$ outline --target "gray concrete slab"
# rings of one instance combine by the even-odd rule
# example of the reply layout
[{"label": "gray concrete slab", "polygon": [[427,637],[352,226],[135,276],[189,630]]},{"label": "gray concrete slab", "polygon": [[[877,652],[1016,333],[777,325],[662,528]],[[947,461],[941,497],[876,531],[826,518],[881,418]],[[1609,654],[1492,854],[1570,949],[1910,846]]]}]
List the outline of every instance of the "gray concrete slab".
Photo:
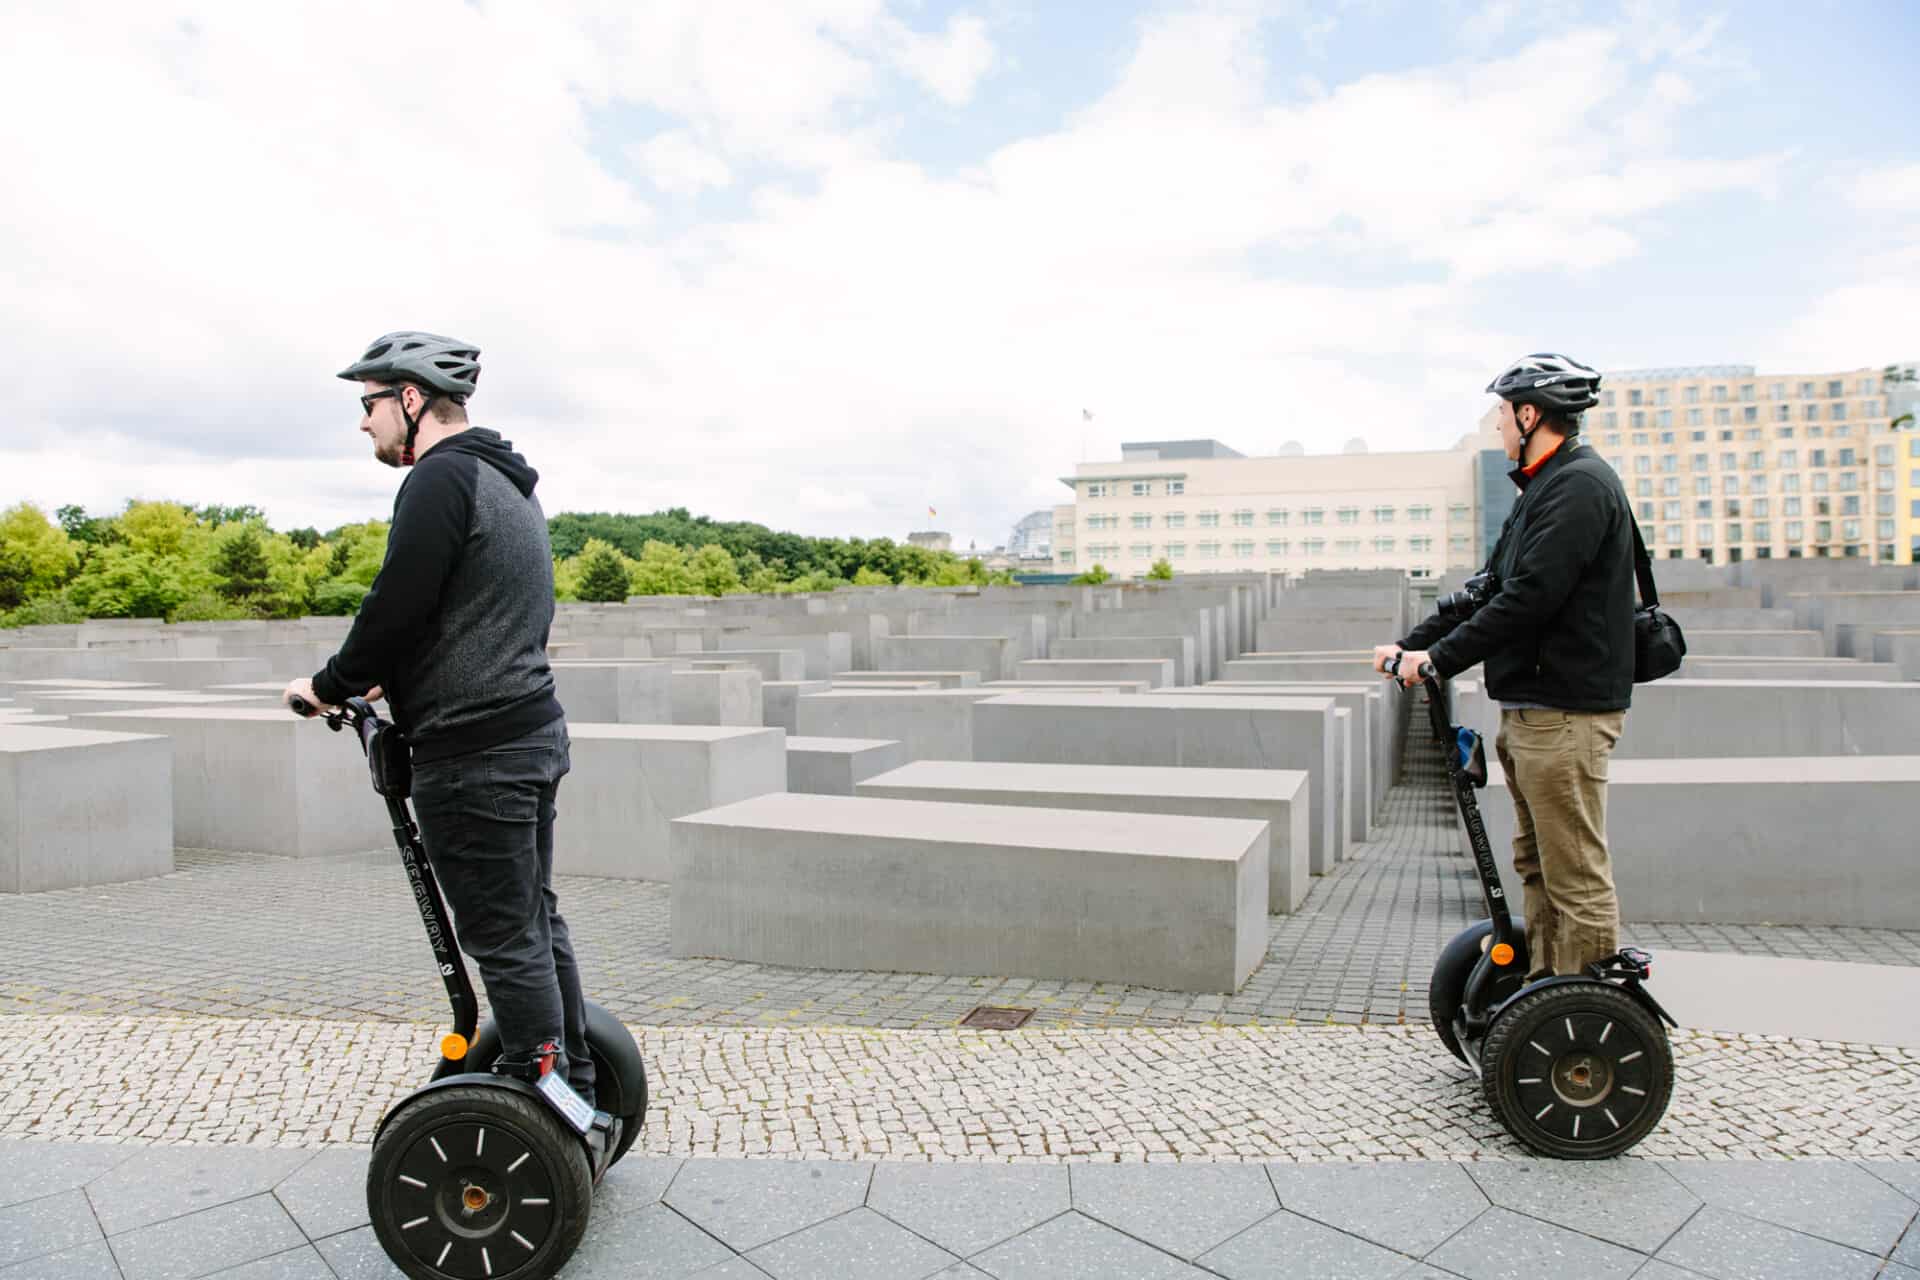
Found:
[{"label": "gray concrete slab", "polygon": [[1920,1048],[1920,970],[1911,967],[1665,950],[1656,955],[1657,993],[1663,1004],[1686,1026],[1737,1033],[1799,1036],[1816,1039]]},{"label": "gray concrete slab", "polygon": [[1070,1166],[1073,1202],[1078,1212],[1179,1257],[1192,1260],[1277,1211],[1281,1204],[1265,1171],[1259,1164],[1184,1164],[1166,1168],[1143,1164],[1086,1164]]},{"label": "gray concrete slab", "polygon": [[666,662],[629,662],[557,661],[551,664],[556,694],[570,723],[614,723],[673,724],[672,669]]},{"label": "gray concrete slab", "polygon": [[1176,667],[1172,660],[1164,658],[1124,658],[1104,657],[1056,658],[1040,660],[1024,660],[1017,665],[1015,678],[1024,681],[1063,681],[1094,682],[1113,681],[1144,682],[1154,689],[1176,684]]},{"label": "gray concrete slab", "polygon": [[171,747],[165,738],[152,735],[72,729],[67,726],[0,720],[0,893],[35,893],[163,875],[173,870],[174,821]]},{"label": "gray concrete slab", "polygon": [[798,733],[798,700],[804,695],[828,691],[833,687],[830,682],[823,680],[765,681],[762,686],[763,706],[763,723],[769,727],[780,727],[790,735]]},{"label": "gray concrete slab", "polygon": [[908,762],[907,746],[897,740],[819,737],[791,735],[786,740],[788,791],[851,796],[857,784],[865,779],[900,767]]},{"label": "gray concrete slab", "polygon": [[833,673],[831,680],[837,686],[855,686],[875,682],[930,682],[941,688],[953,688],[977,686],[982,682],[977,671],[866,671],[848,670]]},{"label": "gray concrete slab", "polygon": [[1841,682],[1702,681],[1671,678],[1635,687],[1625,731],[1615,750],[1615,759],[1661,758],[1920,754],[1920,683],[1892,684],[1867,681]]},{"label": "gray concrete slab", "polygon": [[1156,636],[1106,636],[1069,637],[1055,641],[1049,652],[1049,658],[1059,660],[1105,661],[1124,660],[1163,660],[1171,664],[1169,677],[1160,683],[1187,686],[1198,684],[1193,637],[1182,635]]},{"label": "gray concrete slab", "polygon": [[889,690],[838,688],[798,699],[797,722],[800,735],[810,737],[887,739],[905,743],[908,759],[970,759],[973,755],[973,703],[998,695],[997,691],[975,687],[967,688],[922,690]]}]

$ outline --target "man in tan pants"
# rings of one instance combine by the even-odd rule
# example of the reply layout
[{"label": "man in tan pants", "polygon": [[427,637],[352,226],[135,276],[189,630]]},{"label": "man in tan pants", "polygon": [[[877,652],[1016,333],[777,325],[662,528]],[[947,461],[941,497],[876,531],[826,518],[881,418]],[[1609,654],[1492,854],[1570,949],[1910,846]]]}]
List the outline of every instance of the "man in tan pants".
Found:
[{"label": "man in tan pants", "polygon": [[1531,977],[1576,973],[1617,953],[1619,917],[1605,828],[1607,761],[1624,728],[1634,675],[1634,523],[1628,499],[1614,470],[1578,440],[1581,413],[1598,401],[1599,374],[1563,356],[1540,353],[1515,362],[1487,388],[1500,398],[1501,431],[1519,496],[1484,571],[1461,592],[1442,597],[1438,610],[1399,643],[1375,648],[1376,669],[1401,652],[1400,677],[1411,687],[1428,661],[1443,680],[1483,662],[1486,692],[1503,706],[1496,749],[1516,810],[1514,863],[1523,885]]}]

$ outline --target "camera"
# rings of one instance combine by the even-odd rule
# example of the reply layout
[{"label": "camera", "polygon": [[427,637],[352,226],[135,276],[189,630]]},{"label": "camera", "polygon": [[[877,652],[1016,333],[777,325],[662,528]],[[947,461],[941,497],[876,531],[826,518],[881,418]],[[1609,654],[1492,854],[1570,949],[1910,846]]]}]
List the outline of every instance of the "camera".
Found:
[{"label": "camera", "polygon": [[1436,602],[1436,609],[1440,616],[1457,623],[1466,620],[1498,592],[1498,579],[1491,573],[1480,573],[1465,580],[1462,590],[1440,596]]}]

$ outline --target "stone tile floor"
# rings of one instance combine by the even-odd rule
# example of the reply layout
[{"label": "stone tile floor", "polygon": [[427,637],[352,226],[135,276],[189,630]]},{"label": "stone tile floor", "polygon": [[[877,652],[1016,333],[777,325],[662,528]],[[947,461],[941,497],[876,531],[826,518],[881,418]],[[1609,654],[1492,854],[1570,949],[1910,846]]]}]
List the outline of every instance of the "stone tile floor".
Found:
[{"label": "stone tile floor", "polygon": [[[633,1155],[607,1175],[584,1244],[563,1274],[573,1280],[622,1277],[790,1278],[1057,1277],[1496,1277],[1851,1277],[1920,1278],[1920,1161],[1667,1162],[1630,1158],[1601,1165],[1522,1161],[1470,1164],[991,1165],[663,1159]],[[364,1149],[301,1151],[0,1141],[0,1280],[170,1280],[204,1276],[266,1280],[362,1280],[398,1276],[367,1225]]]}]

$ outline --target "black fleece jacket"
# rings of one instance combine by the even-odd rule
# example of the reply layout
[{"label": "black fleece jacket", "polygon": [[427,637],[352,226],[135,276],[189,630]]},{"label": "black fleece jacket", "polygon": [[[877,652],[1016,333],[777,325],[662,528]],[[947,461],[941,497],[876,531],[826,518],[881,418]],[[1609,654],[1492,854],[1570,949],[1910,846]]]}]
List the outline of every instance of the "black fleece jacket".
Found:
[{"label": "black fleece jacket", "polygon": [[1530,478],[1517,466],[1508,475],[1522,491],[1487,565],[1498,581],[1498,592],[1468,619],[1456,624],[1435,613],[1400,642],[1408,650],[1427,650],[1437,673],[1448,678],[1484,661],[1486,690],[1493,699],[1571,711],[1611,711],[1629,708],[1634,675],[1634,525],[1630,505],[1618,476],[1599,456],[1576,440],[1568,440]]},{"label": "black fleece jacket", "polygon": [[386,557],[342,648],[312,680],[320,700],[333,705],[380,684],[418,763],[478,751],[520,736],[562,715],[545,651],[555,603],[546,517],[533,493],[538,474],[494,431],[471,427],[436,444],[412,466],[396,495]]}]

